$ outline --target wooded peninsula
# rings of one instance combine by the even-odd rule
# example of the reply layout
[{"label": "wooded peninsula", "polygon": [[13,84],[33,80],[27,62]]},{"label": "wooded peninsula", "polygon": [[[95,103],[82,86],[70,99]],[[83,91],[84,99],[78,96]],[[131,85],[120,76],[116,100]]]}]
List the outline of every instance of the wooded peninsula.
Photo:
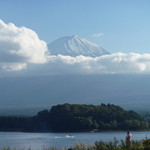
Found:
[{"label": "wooded peninsula", "polygon": [[78,104],[59,104],[55,106],[52,106],[50,110],[43,110],[37,113],[37,115],[33,116],[26,117],[24,116],[0,116],[0,131],[11,131],[32,132],[74,132],[95,131],[103,131],[110,130],[114,131],[119,130],[144,130],[149,129],[150,126],[148,122],[143,119],[139,114],[132,110],[127,111],[120,107],[112,104],[103,104],[99,105],[96,106],[94,105]]}]

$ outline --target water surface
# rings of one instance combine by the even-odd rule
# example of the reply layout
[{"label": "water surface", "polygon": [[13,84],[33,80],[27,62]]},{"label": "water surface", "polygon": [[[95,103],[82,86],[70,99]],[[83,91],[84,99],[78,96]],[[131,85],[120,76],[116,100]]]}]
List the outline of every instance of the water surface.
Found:
[{"label": "water surface", "polygon": [[[103,140],[104,141],[112,141],[114,138],[115,137],[119,140],[123,139],[124,141],[126,134],[126,132],[107,132],[87,133],[33,133],[13,132],[0,132],[0,147],[9,146],[17,148],[28,148],[37,149],[39,150],[43,148],[54,147],[69,147],[73,145],[78,143],[91,144],[97,141]],[[132,139],[135,140],[141,140],[147,138],[145,137],[150,138],[150,132],[132,132]]]}]

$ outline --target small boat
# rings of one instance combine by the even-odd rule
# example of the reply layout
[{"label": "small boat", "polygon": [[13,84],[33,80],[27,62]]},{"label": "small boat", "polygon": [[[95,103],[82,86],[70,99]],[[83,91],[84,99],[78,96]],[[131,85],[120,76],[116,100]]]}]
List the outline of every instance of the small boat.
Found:
[{"label": "small boat", "polygon": [[74,136],[72,135],[67,135],[64,137],[69,138],[74,138]]}]

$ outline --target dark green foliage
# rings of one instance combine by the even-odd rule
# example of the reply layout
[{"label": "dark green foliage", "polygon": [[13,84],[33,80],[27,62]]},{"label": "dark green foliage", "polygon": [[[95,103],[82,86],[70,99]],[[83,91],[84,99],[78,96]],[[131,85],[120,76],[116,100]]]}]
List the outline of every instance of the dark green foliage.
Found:
[{"label": "dark green foliage", "polygon": [[98,150],[119,150],[120,146],[119,145],[118,147],[119,143],[118,141],[115,137],[114,140],[110,142],[105,142],[101,141],[99,142],[95,142],[95,149]]},{"label": "dark green foliage", "polygon": [[67,104],[61,104],[63,105],[58,105],[54,106],[49,110],[44,110],[39,112],[36,116],[32,117],[0,117],[0,130],[3,131],[19,131],[42,132],[53,131],[60,132],[65,131],[63,132],[80,131],[88,131],[95,130],[93,131],[110,130],[136,130],[147,129],[149,128],[149,124],[142,119],[136,112],[132,111],[126,111],[121,108],[121,107],[109,104],[105,105],[106,104],[97,105],[99,106],[91,105]]},{"label": "dark green foliage", "polygon": [[132,130],[147,129],[148,127],[148,123],[143,120],[136,112],[132,111],[126,111],[121,108],[121,107],[109,104],[105,105],[106,104],[102,104],[97,106],[91,105],[68,104],[65,104],[61,105],[53,106],[50,111],[51,125],[52,130],[57,131],[74,131],[95,130]]},{"label": "dark green foliage", "polygon": [[150,123],[150,111],[139,111],[138,113],[146,120]]},{"label": "dark green foliage", "polygon": [[26,131],[31,131],[34,129],[32,128],[34,121],[33,123],[33,118],[31,117],[16,117],[8,116],[8,117],[6,116],[2,117],[1,115],[0,120],[0,130],[3,131],[21,131],[28,130]]},{"label": "dark green foliage", "polygon": [[150,139],[145,139],[143,142],[144,150],[150,150]]},{"label": "dark green foliage", "polygon": [[[126,145],[125,141],[121,141],[120,143],[117,139],[112,140],[114,141],[106,142],[102,141],[96,142],[92,145],[90,145],[78,144],[72,147],[71,150],[146,150],[143,144],[142,145],[142,141],[132,141],[130,145],[128,145],[130,146]],[[149,148],[148,150],[150,150]]]}]

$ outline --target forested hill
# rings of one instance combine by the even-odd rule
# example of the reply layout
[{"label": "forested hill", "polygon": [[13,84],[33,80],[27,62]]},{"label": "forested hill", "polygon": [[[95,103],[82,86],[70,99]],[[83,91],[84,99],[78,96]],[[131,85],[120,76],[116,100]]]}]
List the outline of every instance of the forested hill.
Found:
[{"label": "forested hill", "polygon": [[61,104],[63,105],[58,105],[54,106],[49,110],[44,110],[39,112],[36,116],[30,117],[6,117],[1,116],[0,119],[0,130],[3,131],[20,131],[41,132],[69,132],[86,131],[90,131],[117,130],[139,130],[148,129],[150,125],[146,122],[145,122],[143,118],[135,112],[131,110],[127,111],[118,106],[107,104],[108,105],[102,104],[97,106],[93,105],[65,104]]},{"label": "forested hill", "polygon": [[[52,130],[57,131],[73,131],[94,130],[94,129],[101,130],[133,130],[144,129],[148,128],[148,123],[146,123],[140,115],[139,115],[135,112],[131,110],[130,111],[126,111],[120,107],[115,105],[107,104],[108,105],[102,104],[97,106],[91,105],[68,104],[67,104],[65,104],[61,105],[53,106],[49,112],[47,110],[47,117],[49,116],[51,119],[51,126]],[[46,116],[46,111],[43,111],[38,113],[39,114],[37,115],[42,117]]]}]

